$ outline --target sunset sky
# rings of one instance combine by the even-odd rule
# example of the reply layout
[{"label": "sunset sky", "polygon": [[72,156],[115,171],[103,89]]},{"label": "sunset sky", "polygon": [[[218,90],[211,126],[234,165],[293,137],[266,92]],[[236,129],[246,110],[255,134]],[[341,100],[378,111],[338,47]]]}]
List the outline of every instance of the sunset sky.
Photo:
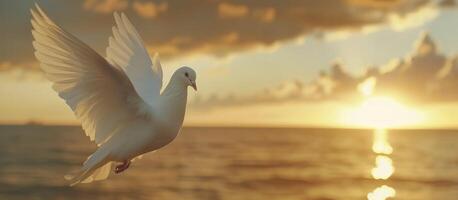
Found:
[{"label": "sunset sky", "polygon": [[458,10],[453,0],[330,0],[282,1],[266,0],[262,1],[194,0],[185,1],[103,0],[66,1],[53,0],[18,1],[0,0],[0,44],[0,123],[25,123],[29,122],[77,124],[72,112],[51,88],[51,84],[44,77],[33,54],[29,8],[36,2],[61,26],[104,55],[114,21],[112,13],[116,11],[125,12],[142,36],[151,54],[156,52],[160,53],[166,81],[177,67],[188,65],[197,71],[198,93],[190,92],[188,114],[185,121],[187,125],[268,126],[385,127],[445,128],[458,127],[458,24]]}]

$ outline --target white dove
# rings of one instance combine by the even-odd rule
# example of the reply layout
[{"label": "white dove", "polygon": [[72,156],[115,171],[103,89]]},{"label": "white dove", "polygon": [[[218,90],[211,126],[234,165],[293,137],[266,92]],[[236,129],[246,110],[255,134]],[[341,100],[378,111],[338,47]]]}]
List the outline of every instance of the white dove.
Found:
[{"label": "white dove", "polygon": [[119,173],[128,168],[131,160],[141,155],[158,149],[170,143],[177,135],[181,129],[185,114],[187,99],[187,88],[191,85],[196,91],[196,74],[194,70],[188,67],[182,67],[174,72],[167,87],[161,93],[163,74],[157,53],[151,60],[138,33],[131,23],[124,14],[113,13],[117,25],[112,28],[113,36],[109,38],[109,45],[106,51],[107,56],[105,59],[84,43],[54,23],[43,11],[39,6],[35,5],[36,9],[31,9],[35,56],[41,63],[41,67],[49,80],[53,82],[53,88],[66,102],[81,122],[85,133],[91,140],[97,142],[98,148],[84,163],[81,169],[71,175],[65,175],[66,179],[71,181],[71,185],[105,179],[109,176],[112,164],[118,163],[115,169],[115,173]]}]

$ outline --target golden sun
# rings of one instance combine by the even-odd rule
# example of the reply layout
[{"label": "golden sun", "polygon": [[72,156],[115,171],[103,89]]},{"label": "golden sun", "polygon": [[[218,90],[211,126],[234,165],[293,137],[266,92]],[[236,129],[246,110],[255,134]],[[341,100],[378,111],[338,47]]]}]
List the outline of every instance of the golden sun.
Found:
[{"label": "golden sun", "polygon": [[391,97],[385,96],[376,96],[372,97],[368,97],[364,100],[360,106],[351,108],[345,109],[341,116],[342,122],[348,125],[353,126],[361,127],[378,128],[383,128],[402,127],[416,125],[424,120],[424,115],[417,111],[404,105],[395,99]]}]

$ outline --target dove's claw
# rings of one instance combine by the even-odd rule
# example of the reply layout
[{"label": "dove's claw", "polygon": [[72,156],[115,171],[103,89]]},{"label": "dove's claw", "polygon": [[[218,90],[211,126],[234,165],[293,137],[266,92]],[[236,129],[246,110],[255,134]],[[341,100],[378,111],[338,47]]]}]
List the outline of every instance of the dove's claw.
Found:
[{"label": "dove's claw", "polygon": [[115,169],[115,173],[117,174],[122,172],[127,169],[130,165],[130,161],[125,161],[121,164],[116,166]]}]

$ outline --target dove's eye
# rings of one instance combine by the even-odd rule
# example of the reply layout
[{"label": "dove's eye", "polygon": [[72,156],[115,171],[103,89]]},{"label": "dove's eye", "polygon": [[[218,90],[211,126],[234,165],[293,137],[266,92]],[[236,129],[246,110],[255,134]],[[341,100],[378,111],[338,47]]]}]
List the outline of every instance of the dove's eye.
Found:
[{"label": "dove's eye", "polygon": [[189,76],[188,72],[185,72],[185,76],[188,77],[189,77]]}]

